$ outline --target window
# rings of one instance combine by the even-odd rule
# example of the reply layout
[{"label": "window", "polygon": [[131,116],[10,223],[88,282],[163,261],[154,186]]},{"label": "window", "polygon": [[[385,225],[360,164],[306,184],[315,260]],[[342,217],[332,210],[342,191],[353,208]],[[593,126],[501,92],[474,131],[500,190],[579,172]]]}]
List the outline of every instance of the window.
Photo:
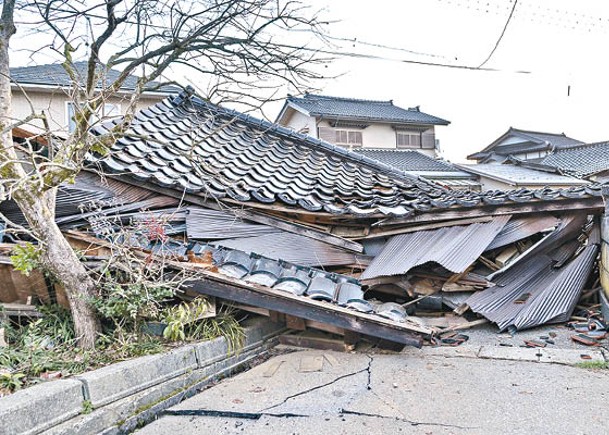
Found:
[{"label": "window", "polygon": [[335,143],[339,145],[356,146],[362,146],[363,141],[362,138],[362,133],[358,131],[344,130],[336,130],[336,136]]},{"label": "window", "polygon": [[421,148],[421,135],[419,132],[405,131],[396,131],[396,142],[397,148]]},{"label": "window", "polygon": [[[121,115],[121,104],[104,103],[101,109],[101,116],[96,116],[97,119],[92,120],[91,123],[94,124],[99,122],[108,118],[116,117]],[[67,102],[67,106],[66,110],[67,116],[67,121],[69,132],[73,132],[76,126],[74,120],[74,106],[72,102]]]},{"label": "window", "polygon": [[319,138],[328,142],[338,145],[348,147],[361,147],[363,144],[363,136],[361,131],[346,129],[336,129],[328,127],[319,127],[318,130]]}]

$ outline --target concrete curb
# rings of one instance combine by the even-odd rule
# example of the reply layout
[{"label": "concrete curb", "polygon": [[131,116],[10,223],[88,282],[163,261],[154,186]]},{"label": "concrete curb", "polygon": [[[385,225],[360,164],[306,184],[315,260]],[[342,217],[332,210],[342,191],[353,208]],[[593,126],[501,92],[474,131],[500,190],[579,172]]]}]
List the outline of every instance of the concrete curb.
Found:
[{"label": "concrete curb", "polygon": [[[218,376],[229,374],[245,363],[276,344],[272,338],[282,331],[283,327],[262,318],[255,318],[245,324],[246,337],[244,345],[237,353],[230,350],[228,342],[222,337],[210,341],[182,347],[163,354],[147,356],[115,364],[68,379],[50,382],[31,387],[4,398],[0,399],[0,434],[69,434],[118,433],[134,429],[141,419],[138,414],[146,414],[148,419],[153,418],[152,409],[159,411],[173,404],[170,400],[194,394]],[[84,415],[84,404],[90,402],[94,411]],[[131,429],[127,429],[127,422],[131,422]]]}]

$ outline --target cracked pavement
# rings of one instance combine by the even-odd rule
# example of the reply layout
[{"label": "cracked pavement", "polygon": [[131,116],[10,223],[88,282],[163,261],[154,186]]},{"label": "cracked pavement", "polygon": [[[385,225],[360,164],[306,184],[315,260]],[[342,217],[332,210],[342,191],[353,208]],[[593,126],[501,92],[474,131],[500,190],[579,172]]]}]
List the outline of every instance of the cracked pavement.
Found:
[{"label": "cracked pavement", "polygon": [[[373,434],[377,433],[448,434],[532,434],[589,434],[606,433],[606,404],[609,397],[609,370],[590,370],[558,364],[545,364],[541,362],[454,357],[407,349],[400,353],[338,353],[329,351],[303,350],[277,356],[245,372],[223,381],[161,414],[159,419],[140,430],[139,434],[149,435],[173,433],[188,434],[208,433],[219,434]],[[322,371],[303,371],[303,361],[318,361],[323,360]]]}]

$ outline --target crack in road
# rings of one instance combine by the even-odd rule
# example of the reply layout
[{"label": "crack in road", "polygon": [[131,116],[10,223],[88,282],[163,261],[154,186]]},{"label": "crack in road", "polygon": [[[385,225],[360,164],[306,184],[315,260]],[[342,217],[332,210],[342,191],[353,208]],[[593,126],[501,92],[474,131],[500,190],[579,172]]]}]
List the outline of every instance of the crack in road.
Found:
[{"label": "crack in road", "polygon": [[306,418],[311,416],[307,414],[289,413],[274,413],[268,411],[284,404],[291,399],[302,396],[331,385],[343,379],[363,373],[367,373],[367,379],[366,390],[369,391],[386,405],[399,415],[393,416],[355,411],[343,408],[338,411],[338,417],[349,415],[399,421],[415,426],[432,426],[465,430],[472,429],[476,429],[479,427],[463,426],[452,424],[411,420],[405,417],[403,413],[377,394],[372,388],[372,364],[374,360],[373,355],[365,354],[369,359],[367,366],[360,370],[342,375],[337,377],[331,381],[299,392],[286,397],[279,403],[266,408],[258,412],[245,412],[197,409],[173,410],[166,410],[161,414],[169,416],[187,416],[231,418],[257,421],[264,416],[278,418]]},{"label": "crack in road", "polygon": [[370,385],[371,373],[370,369],[373,358],[369,355],[365,355],[369,358],[369,361],[367,367],[361,370],[339,376],[331,381],[324,384],[313,387],[286,397],[282,402],[276,404],[269,407],[263,409],[261,412],[264,412],[280,406],[284,404],[289,400],[312,392],[326,387],[335,383],[343,379],[353,376],[366,372],[368,373],[368,380],[367,389],[370,390],[371,389]]},{"label": "crack in road", "polygon": [[371,384],[371,377],[372,373],[371,371],[371,367],[373,360],[374,360],[372,356],[368,354],[365,355],[369,358],[369,360],[368,365],[366,369],[368,373],[367,386],[367,390],[371,390],[372,389]]},{"label": "crack in road", "polygon": [[463,426],[455,425],[451,424],[430,422],[422,422],[411,420],[401,417],[394,417],[377,414],[368,413],[355,411],[351,411],[344,409],[342,409],[339,414],[346,415],[351,415],[368,417],[372,417],[382,419],[403,421],[413,426],[436,426],[441,427],[461,429],[465,430],[478,428],[479,427]]},{"label": "crack in road", "polygon": [[239,419],[258,420],[263,416],[267,416],[281,418],[308,417],[310,416],[305,414],[285,413],[276,413],[254,412],[246,412],[224,411],[215,410],[195,409],[185,410],[166,410],[161,414],[171,416],[194,416],[217,417],[235,418]]}]

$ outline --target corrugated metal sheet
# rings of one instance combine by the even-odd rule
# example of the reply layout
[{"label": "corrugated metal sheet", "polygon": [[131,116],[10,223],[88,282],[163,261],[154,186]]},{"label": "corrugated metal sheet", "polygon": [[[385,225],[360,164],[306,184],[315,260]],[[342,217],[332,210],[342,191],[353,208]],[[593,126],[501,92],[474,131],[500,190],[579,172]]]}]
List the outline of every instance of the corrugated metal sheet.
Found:
[{"label": "corrugated metal sheet", "polygon": [[392,237],[380,253],[363,273],[360,279],[369,279],[381,276],[389,276],[405,274],[414,267],[430,262],[434,262],[455,273],[461,273],[481,255],[484,250],[502,230],[511,216],[500,216],[487,223],[477,223],[466,226],[456,226],[399,235]]},{"label": "corrugated metal sheet", "polygon": [[555,228],[560,222],[559,218],[549,215],[536,216],[517,218],[513,218],[507,223],[503,229],[485,250],[490,250],[505,246],[533,235],[542,232],[543,230]]},{"label": "corrugated metal sheet", "polygon": [[519,329],[524,329],[548,323],[564,322],[568,319],[593,268],[598,247],[597,245],[589,245],[573,260],[565,267],[556,270],[553,266],[554,262],[548,255],[536,255],[529,258],[503,275],[497,282],[497,286],[474,294],[466,302],[473,311],[496,323],[502,331],[511,326]]},{"label": "corrugated metal sheet", "polygon": [[571,213],[559,217],[561,221],[556,229],[547,235],[526,251],[516,259],[503,268],[490,274],[487,278],[492,280],[496,277],[501,275],[515,266],[520,262],[530,257],[548,253],[568,241],[576,237],[582,230],[587,221],[587,215],[584,213]]},{"label": "corrugated metal sheet", "polygon": [[513,324],[518,329],[526,329],[546,323],[564,322],[569,319],[581,294],[583,288],[593,268],[598,249],[598,245],[588,245],[581,254],[559,272],[552,284],[544,289],[530,304],[525,305],[523,309],[514,320]]},{"label": "corrugated metal sheet", "polygon": [[189,207],[186,219],[187,234],[190,239],[207,240],[214,240],[232,238],[252,237],[276,233],[281,231],[269,226],[244,222],[233,214],[229,212],[218,211],[196,207]]},{"label": "corrugated metal sheet", "polygon": [[332,266],[356,264],[362,259],[352,253],[345,251],[319,241],[295,234],[282,232],[261,236],[222,240],[213,242],[214,245],[222,246],[250,253],[254,253],[278,260],[282,260],[304,266]]}]

